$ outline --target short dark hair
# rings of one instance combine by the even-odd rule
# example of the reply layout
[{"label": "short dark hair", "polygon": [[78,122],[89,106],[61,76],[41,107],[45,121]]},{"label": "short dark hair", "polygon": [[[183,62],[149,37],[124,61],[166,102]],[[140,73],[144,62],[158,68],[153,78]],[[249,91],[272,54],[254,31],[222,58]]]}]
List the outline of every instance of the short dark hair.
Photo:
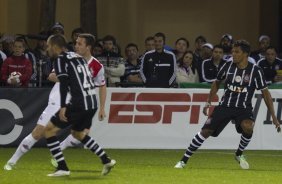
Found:
[{"label": "short dark hair", "polygon": [[153,36],[156,37],[162,37],[165,44],[166,38],[166,37],[164,33],[160,32],[157,33]]},{"label": "short dark hair", "polygon": [[196,43],[198,40],[201,40],[206,43],[207,41],[205,37],[201,35],[199,36],[197,36],[195,40]]},{"label": "short dark hair", "polygon": [[17,42],[18,42],[22,43],[23,47],[26,47],[26,43],[23,37],[17,37],[16,39],[15,37],[14,43]]},{"label": "short dark hair", "polygon": [[251,49],[249,42],[248,42],[245,40],[237,40],[236,42],[235,40],[233,47],[240,47],[242,51],[248,54],[250,53]]},{"label": "short dark hair", "polygon": [[190,45],[189,46],[189,41],[185,38],[183,37],[181,37],[177,39],[175,43],[176,45],[180,40],[181,42],[181,40],[185,42],[187,46],[188,49]]},{"label": "short dark hair", "polygon": [[112,41],[114,46],[115,44],[116,46],[116,40],[114,36],[110,35],[106,35],[103,39],[103,43],[105,43],[105,41]]},{"label": "short dark hair", "polygon": [[95,44],[95,36],[89,33],[82,33],[77,36],[80,38],[84,38],[85,40],[86,46],[91,46],[90,52],[93,53],[93,51]]},{"label": "short dark hair", "polygon": [[222,45],[217,44],[217,46],[216,44],[213,48],[213,50],[217,48],[222,49],[223,51],[223,49]]},{"label": "short dark hair", "polygon": [[273,50],[277,53],[278,53],[278,51],[275,47],[271,46],[268,47],[264,50],[266,51],[270,49]]},{"label": "short dark hair", "polygon": [[151,36],[150,36],[145,39],[145,43],[148,41],[153,40],[155,39]]},{"label": "short dark hair", "polygon": [[77,33],[84,33],[84,30],[80,27],[78,28],[73,29],[71,36],[72,34],[72,36]]},{"label": "short dark hair", "polygon": [[135,47],[137,50],[138,52],[138,46],[137,45],[133,43],[129,43],[129,45],[128,43],[125,49],[125,51],[130,47]]},{"label": "short dark hair", "polygon": [[54,34],[56,35],[51,35],[48,39],[51,45],[56,45],[61,48],[66,48],[67,44],[66,40],[64,36],[60,34]]}]

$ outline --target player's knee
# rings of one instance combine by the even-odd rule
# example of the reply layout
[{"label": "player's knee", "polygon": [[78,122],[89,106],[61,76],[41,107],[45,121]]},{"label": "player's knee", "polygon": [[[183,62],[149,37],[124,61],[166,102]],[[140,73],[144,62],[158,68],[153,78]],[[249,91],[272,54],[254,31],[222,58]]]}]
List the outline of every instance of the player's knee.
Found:
[{"label": "player's knee", "polygon": [[84,132],[72,131],[72,133],[73,137],[81,141],[84,137],[85,135],[85,133]]},{"label": "player's knee", "polygon": [[253,133],[254,123],[252,120],[244,120],[243,122],[242,120],[241,126],[244,133],[251,135]]},{"label": "player's knee", "polygon": [[37,125],[32,132],[32,137],[37,140],[41,139],[44,135],[45,127],[40,125]]},{"label": "player's knee", "polygon": [[215,130],[206,129],[202,129],[201,131],[201,135],[205,138],[207,138],[212,135],[212,134],[214,131]]}]

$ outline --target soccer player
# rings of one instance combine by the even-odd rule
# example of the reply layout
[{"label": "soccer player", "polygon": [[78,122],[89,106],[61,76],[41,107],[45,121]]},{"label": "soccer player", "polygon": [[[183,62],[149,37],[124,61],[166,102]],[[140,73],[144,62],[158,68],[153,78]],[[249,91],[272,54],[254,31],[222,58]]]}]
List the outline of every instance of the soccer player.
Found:
[{"label": "soccer player", "polygon": [[[32,148],[35,143],[41,139],[44,135],[44,131],[47,124],[52,116],[58,111],[60,107],[59,105],[60,99],[59,86],[60,86],[57,80],[55,73],[51,73],[48,78],[51,82],[56,82],[52,89],[49,95],[48,104],[47,106],[42,113],[37,122],[37,124],[30,134],[25,137],[22,141],[13,155],[4,166],[4,170],[12,170],[15,166],[18,160],[27,152]],[[69,94],[67,100],[67,102],[70,98]]]},{"label": "soccer player", "polygon": [[[84,129],[88,127],[91,123],[97,109],[97,102],[95,92],[95,85],[90,71],[86,61],[80,56],[74,53],[65,53],[66,41],[62,35],[53,35],[48,38],[47,44],[48,46],[47,50],[50,57],[56,59],[54,64],[55,68],[55,72],[60,82],[60,92],[61,98],[60,105],[60,109],[51,119],[47,125],[45,131],[45,136],[48,148],[58,164],[57,170],[53,173],[47,175],[50,176],[62,176],[71,175],[64,158],[63,154],[60,148],[60,144],[55,134],[61,129],[63,129],[71,125],[72,135],[77,139],[81,141],[84,145],[98,156],[100,157],[104,166],[102,172],[103,175],[107,174],[116,163],[116,161],[109,158],[103,149],[99,146],[95,140],[88,135],[85,134]],[[70,103],[66,104],[66,96],[69,90],[71,96]]]},{"label": "soccer player", "polygon": [[[95,58],[92,55],[93,50],[95,42],[95,38],[94,36],[90,34],[85,33],[83,34],[79,34],[75,45],[75,51],[80,55],[87,61],[91,71],[94,79],[95,85],[99,87],[99,101],[100,99],[99,108],[98,118],[101,122],[104,119],[105,115],[105,109],[104,111],[106,96],[106,89],[104,73],[104,68],[102,64]],[[78,145],[82,143],[70,134],[61,144],[61,150],[63,150],[67,148],[68,147],[73,147]],[[88,128],[87,126],[84,131],[87,135],[89,133],[91,124],[90,123]],[[53,166],[57,164],[52,161]]]},{"label": "soccer player", "polygon": [[194,137],[181,160],[175,165],[175,168],[184,168],[192,154],[198,149],[209,136],[217,137],[226,125],[232,120],[234,120],[237,132],[242,134],[238,149],[235,153],[235,158],[243,169],[249,169],[249,165],[242,153],[250,142],[252,137],[254,125],[254,121],[251,102],[255,89],[261,90],[263,97],[268,109],[270,112],[275,126],[278,132],[281,132],[280,124],[274,112],[272,98],[268,90],[262,70],[256,65],[248,62],[248,56],[250,52],[250,44],[244,40],[239,40],[235,42],[232,50],[233,62],[228,62],[224,64],[218,73],[216,81],[213,82],[206,105],[203,110],[203,114],[207,115],[207,111],[211,104],[213,98],[219,89],[220,81],[225,80],[223,97],[203,126],[200,132]]}]

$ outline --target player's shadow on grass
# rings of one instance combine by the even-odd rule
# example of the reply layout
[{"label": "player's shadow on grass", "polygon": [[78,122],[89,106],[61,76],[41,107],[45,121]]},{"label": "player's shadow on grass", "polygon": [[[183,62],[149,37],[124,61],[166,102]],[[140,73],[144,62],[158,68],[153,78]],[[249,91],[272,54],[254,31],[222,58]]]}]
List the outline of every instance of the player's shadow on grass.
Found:
[{"label": "player's shadow on grass", "polygon": [[66,179],[70,180],[74,180],[72,181],[81,180],[79,181],[88,180],[99,180],[103,179],[103,177],[99,175],[98,177],[97,175],[95,176],[91,175],[93,176],[88,175],[90,176],[71,176]]},{"label": "player's shadow on grass", "polygon": [[97,170],[86,170],[78,169],[74,169],[76,170],[71,170],[71,172],[85,173],[101,173],[101,171]]}]

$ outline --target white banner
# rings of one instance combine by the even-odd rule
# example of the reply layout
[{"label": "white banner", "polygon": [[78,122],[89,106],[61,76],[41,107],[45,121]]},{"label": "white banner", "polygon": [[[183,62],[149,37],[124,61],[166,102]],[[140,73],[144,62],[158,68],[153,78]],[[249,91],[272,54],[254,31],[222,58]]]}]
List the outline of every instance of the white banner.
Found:
[{"label": "white banner", "polygon": [[[106,106],[107,118],[103,121],[98,121],[97,114],[93,120],[93,126],[90,133],[98,142],[102,146],[106,148],[163,149],[186,149],[192,139],[201,129],[207,118],[202,112],[210,89],[182,89],[138,88],[108,88]],[[264,150],[282,150],[282,134],[276,132],[275,127],[272,123],[264,101],[261,97],[261,92],[257,91],[253,99],[254,113],[256,120],[253,138],[247,149]],[[202,147],[204,149],[237,149],[240,139],[240,134],[236,133],[235,124],[229,123],[223,131],[217,138],[211,137],[206,140]],[[278,119],[281,119],[282,99],[281,90],[270,90],[274,102],[274,106]],[[224,91],[220,89],[218,96],[212,104],[216,106]]]}]

